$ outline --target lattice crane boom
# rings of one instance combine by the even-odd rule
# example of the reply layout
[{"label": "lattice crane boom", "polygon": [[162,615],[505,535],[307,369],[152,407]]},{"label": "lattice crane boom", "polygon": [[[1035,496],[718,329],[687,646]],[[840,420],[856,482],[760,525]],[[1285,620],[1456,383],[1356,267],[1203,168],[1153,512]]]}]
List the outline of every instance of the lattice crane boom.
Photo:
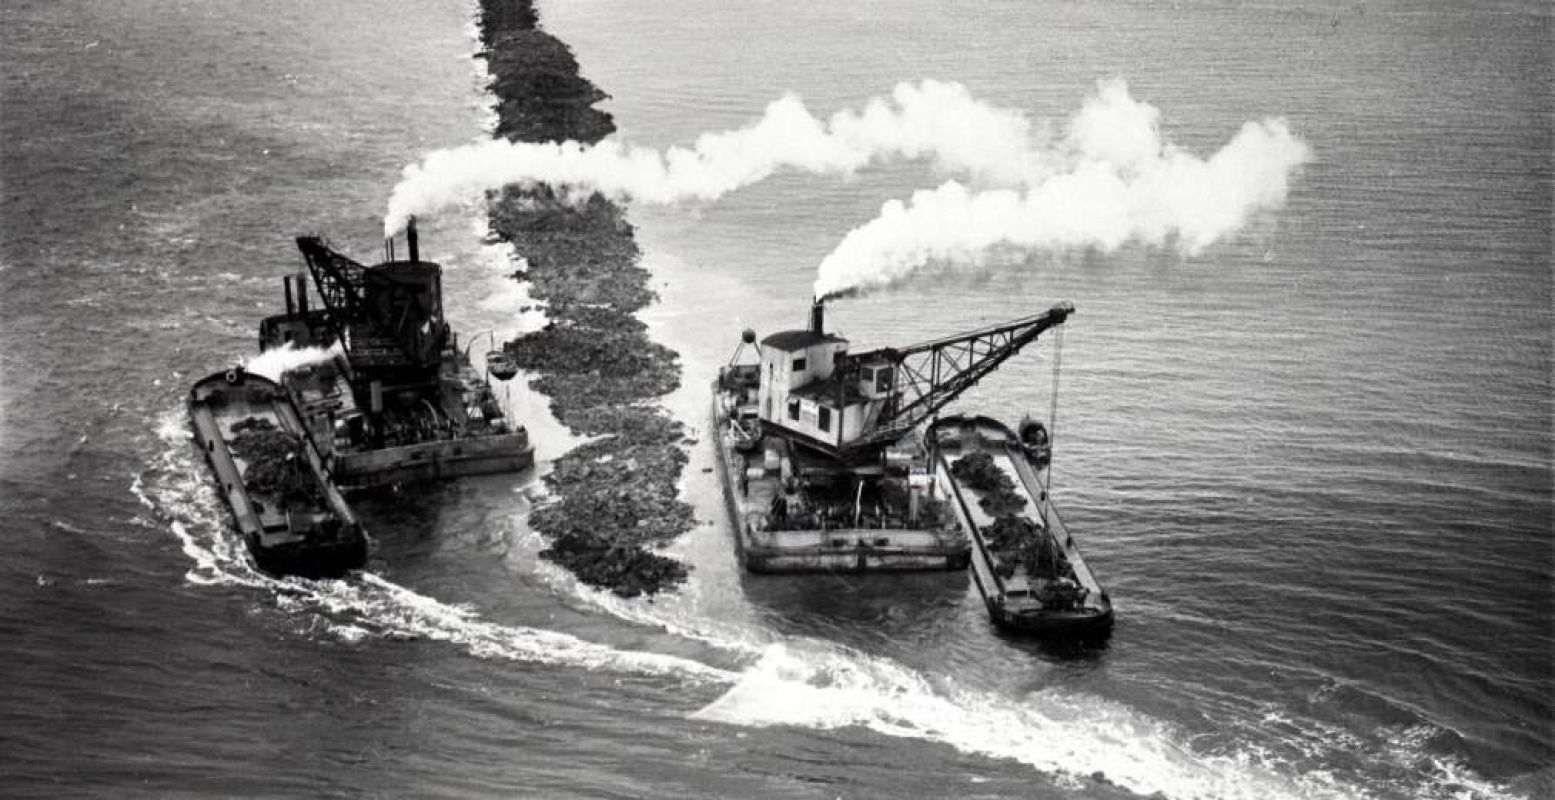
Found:
[{"label": "lattice crane boom", "polygon": [[848,356],[844,369],[855,370],[864,363],[885,360],[894,366],[894,390],[869,431],[846,444],[845,450],[855,450],[888,443],[929,418],[1046,331],[1063,323],[1074,310],[1072,303],[1064,302],[1041,314],[899,348],[885,348]]},{"label": "lattice crane boom", "polygon": [[320,296],[329,312],[328,319],[343,347],[348,346],[348,326],[353,322],[364,321],[366,305],[362,296],[363,276],[366,270],[363,265],[333,250],[320,236],[298,236],[296,241],[312,276]]},{"label": "lattice crane boom", "polygon": [[329,323],[353,364],[360,367],[423,370],[436,368],[449,330],[442,317],[437,265],[418,261],[413,238],[411,242],[411,262],[390,262],[371,269],[334,250],[319,236],[298,236],[297,243],[328,312]]}]

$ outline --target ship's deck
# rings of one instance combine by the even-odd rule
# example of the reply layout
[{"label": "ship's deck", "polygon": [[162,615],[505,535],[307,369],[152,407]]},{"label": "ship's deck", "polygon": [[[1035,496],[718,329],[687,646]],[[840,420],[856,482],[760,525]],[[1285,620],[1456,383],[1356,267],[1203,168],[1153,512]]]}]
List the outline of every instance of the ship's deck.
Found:
[{"label": "ship's deck", "polygon": [[808,468],[787,440],[769,433],[760,446],[749,453],[737,450],[728,428],[730,413],[738,413],[739,404],[732,394],[714,392],[714,423],[724,486],[744,563],[752,572],[879,571],[964,568],[969,556],[969,543],[943,504],[922,504],[914,521],[906,474],[886,477],[879,468],[867,469],[855,475],[833,472],[823,476]]}]

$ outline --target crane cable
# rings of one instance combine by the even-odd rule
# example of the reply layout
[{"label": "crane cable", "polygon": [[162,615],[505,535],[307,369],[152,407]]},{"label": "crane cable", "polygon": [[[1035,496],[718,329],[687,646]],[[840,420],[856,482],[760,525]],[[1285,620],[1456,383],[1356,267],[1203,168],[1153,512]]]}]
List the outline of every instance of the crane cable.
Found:
[{"label": "crane cable", "polygon": [[1064,326],[1058,325],[1056,331],[1055,352],[1053,362],[1053,376],[1051,384],[1051,396],[1050,417],[1048,429],[1049,462],[1047,468],[1047,480],[1044,490],[1050,497],[1053,471],[1052,458],[1051,454],[1055,446],[1056,434],[1056,418],[1058,403],[1058,393],[1064,334]]}]

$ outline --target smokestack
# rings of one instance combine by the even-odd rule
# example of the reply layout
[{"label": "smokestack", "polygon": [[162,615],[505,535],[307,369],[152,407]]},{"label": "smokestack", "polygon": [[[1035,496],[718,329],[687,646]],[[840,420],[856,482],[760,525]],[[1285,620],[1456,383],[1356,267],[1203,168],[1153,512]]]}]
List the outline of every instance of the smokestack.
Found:
[{"label": "smokestack", "polygon": [[419,247],[418,236],[415,217],[411,216],[408,220],[407,225],[407,241],[409,260],[414,263],[419,261]]},{"label": "smokestack", "polygon": [[292,281],[294,276],[286,274],[283,278],[283,284],[285,295],[285,304],[288,315],[294,315],[296,312],[292,290]]},{"label": "smokestack", "polygon": [[294,277],[294,281],[296,288],[297,313],[305,315],[309,312],[309,305],[307,283],[307,273],[298,272]]},{"label": "smokestack", "polygon": [[810,318],[810,331],[818,336],[824,335],[824,330],[823,326],[825,305],[823,300],[817,299],[813,302]]}]

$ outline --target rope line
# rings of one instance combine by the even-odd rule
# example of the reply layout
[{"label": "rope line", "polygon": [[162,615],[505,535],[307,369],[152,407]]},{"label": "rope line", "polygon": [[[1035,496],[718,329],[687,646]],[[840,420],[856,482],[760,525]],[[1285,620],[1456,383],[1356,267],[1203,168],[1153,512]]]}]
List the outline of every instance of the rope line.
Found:
[{"label": "rope line", "polygon": [[1064,336],[1064,325],[1059,325],[1056,332],[1055,351],[1053,362],[1053,376],[1051,384],[1051,395],[1050,418],[1048,428],[1048,438],[1050,454],[1047,471],[1045,491],[1051,496],[1051,488],[1053,473],[1052,453],[1056,450],[1056,419],[1058,403],[1058,395]]}]

